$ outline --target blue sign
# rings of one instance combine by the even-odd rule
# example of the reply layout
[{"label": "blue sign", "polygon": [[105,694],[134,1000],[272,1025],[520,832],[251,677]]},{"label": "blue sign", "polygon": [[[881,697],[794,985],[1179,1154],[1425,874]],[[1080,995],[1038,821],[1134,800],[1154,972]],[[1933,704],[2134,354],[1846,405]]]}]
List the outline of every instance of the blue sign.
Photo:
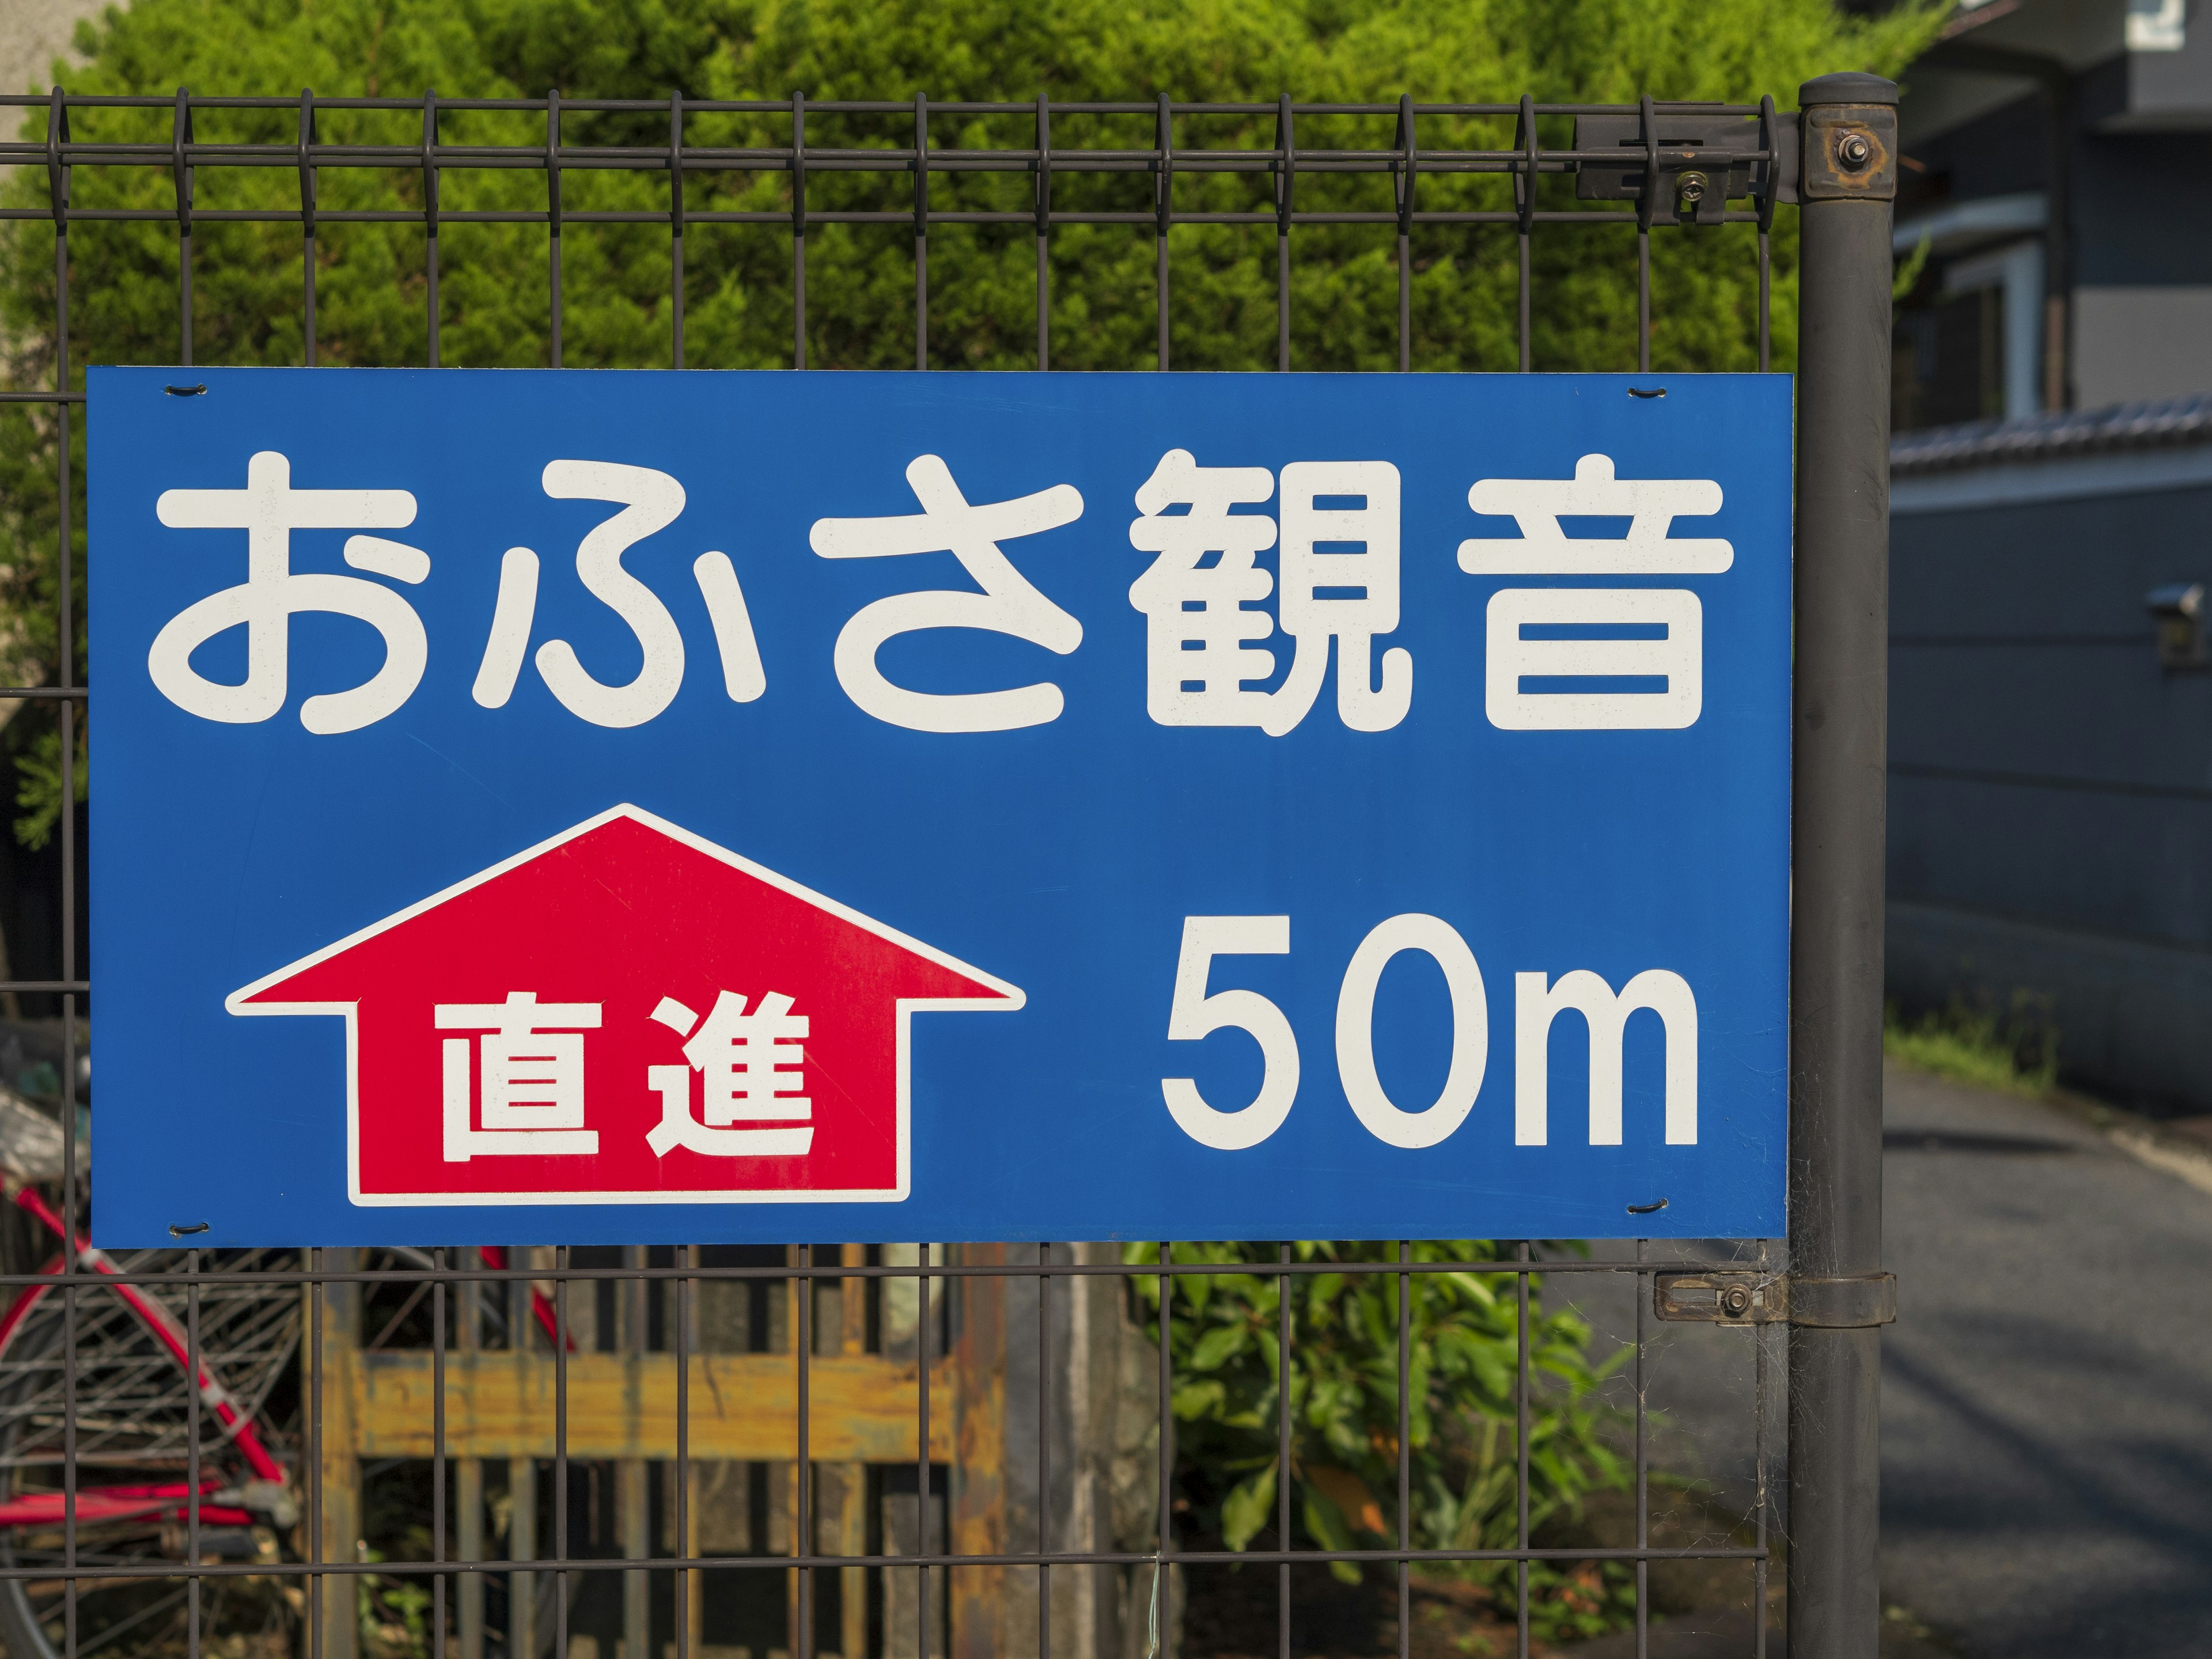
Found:
[{"label": "blue sign", "polygon": [[89,386],[95,1238],[148,1246],[204,1221],[205,1244],[1780,1235],[1784,1231],[1790,672],[1790,384],[1784,376],[1688,376],[1635,398],[1622,377],[194,370],[204,395],[170,395],[173,370],[94,369]]}]

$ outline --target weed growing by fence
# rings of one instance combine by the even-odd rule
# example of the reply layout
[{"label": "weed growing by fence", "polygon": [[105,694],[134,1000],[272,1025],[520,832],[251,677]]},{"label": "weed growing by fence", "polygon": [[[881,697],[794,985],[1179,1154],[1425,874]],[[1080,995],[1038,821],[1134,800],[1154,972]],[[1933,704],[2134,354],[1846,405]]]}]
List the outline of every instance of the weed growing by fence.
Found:
[{"label": "weed growing by fence", "polygon": [[1958,1082],[2032,1097],[2049,1091],[2057,1076],[2059,1035],[2049,997],[2017,989],[2002,1013],[1992,1006],[1972,1006],[1960,1000],[1909,1018],[1893,1001],[1885,1008],[1884,1052],[1890,1060]]},{"label": "weed growing by fence", "polygon": [[[1279,1295],[1286,1282],[1292,1304],[1290,1355],[1292,1545],[1340,1550],[1389,1547],[1398,1542],[1398,1275],[1349,1272],[1288,1277],[1233,1273],[1176,1277],[1170,1310],[1178,1466],[1196,1522],[1239,1551],[1275,1533],[1279,1510]],[[1499,1246],[1484,1240],[1415,1243],[1415,1263],[1464,1263],[1465,1271],[1413,1275],[1409,1311],[1410,1545],[1428,1550],[1512,1547],[1517,1540],[1516,1299],[1513,1279],[1485,1274],[1481,1265],[1502,1260]],[[1530,1530],[1575,1517],[1589,1493],[1627,1486],[1632,1473],[1607,1443],[1612,1416],[1595,1399],[1597,1385],[1629,1350],[1593,1366],[1590,1328],[1572,1313],[1544,1310],[1540,1276],[1530,1281]],[[1633,1615],[1633,1571],[1611,1562],[1598,1584],[1536,1563],[1530,1570],[1531,1629],[1548,1639],[1611,1629]],[[1479,1562],[1420,1569],[1486,1588],[1501,1610],[1513,1609],[1517,1583],[1512,1563]],[[1273,1262],[1276,1245],[1219,1242],[1172,1244],[1175,1262]],[[1395,1246],[1376,1243],[1302,1241],[1291,1247],[1298,1261],[1378,1262],[1395,1258]],[[1149,1335],[1158,1340],[1158,1279],[1132,1279]],[[1132,1244],[1126,1261],[1157,1261],[1158,1245]],[[1340,1561],[1332,1571],[1357,1583],[1358,1569]]]}]

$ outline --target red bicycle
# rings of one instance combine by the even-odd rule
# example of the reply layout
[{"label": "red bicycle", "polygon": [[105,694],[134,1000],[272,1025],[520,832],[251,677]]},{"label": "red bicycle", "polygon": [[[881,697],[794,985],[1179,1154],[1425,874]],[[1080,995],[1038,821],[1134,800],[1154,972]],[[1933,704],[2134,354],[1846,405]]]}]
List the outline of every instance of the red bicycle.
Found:
[{"label": "red bicycle", "polygon": [[[73,1319],[57,1283],[21,1286],[0,1316],[0,1566],[46,1570],[0,1581],[0,1644],[9,1659],[62,1659],[66,1649],[65,1468],[75,1462],[75,1561],[79,1567],[143,1569],[76,1582],[76,1658],[151,1659],[181,1652],[191,1594],[174,1572],[193,1553],[192,1396],[198,1397],[198,1553],[200,1560],[299,1562],[307,1555],[301,1520],[299,1354],[306,1297],[297,1282],[276,1276],[300,1265],[297,1251],[155,1249],[113,1256],[69,1232],[45,1191],[59,1181],[62,1142],[54,1120],[0,1088],[0,1179],[33,1237],[64,1248],[94,1283],[76,1291]],[[306,1599],[297,1578],[274,1571],[203,1579],[199,1612],[202,1648],[245,1659],[291,1659],[301,1648]],[[130,1277],[186,1269],[196,1253],[202,1274],[195,1310],[185,1287],[137,1285]],[[556,1579],[539,1584],[541,1650],[551,1638]],[[531,1312],[549,1344],[556,1328],[550,1301],[533,1285]],[[391,1250],[392,1265],[432,1268],[426,1252]],[[57,1249],[35,1272],[58,1277],[65,1258]],[[486,1246],[485,1265],[503,1268],[505,1253]]]},{"label": "red bicycle", "polygon": [[[38,1188],[9,1182],[14,1205],[102,1285],[76,1292],[73,1315],[58,1285],[33,1284],[19,1290],[0,1320],[0,1566],[52,1568],[53,1574],[0,1580],[0,1638],[11,1659],[60,1659],[64,1645],[64,1464],[75,1462],[75,1562],[87,1567],[144,1566],[145,1573],[76,1581],[76,1655],[141,1653],[173,1646],[187,1615],[188,1589],[165,1574],[191,1552],[192,1395],[198,1396],[198,1543],[200,1559],[280,1560],[299,1519],[295,1467],[301,1292],[266,1275],[296,1264],[292,1251],[201,1251],[199,1268],[219,1277],[199,1289],[195,1342],[184,1291],[129,1284],[123,1276],[185,1267],[185,1250],[147,1250],[117,1258],[73,1236]],[[291,1652],[301,1608],[281,1580],[257,1576],[204,1580],[200,1613],[203,1637],[240,1637],[270,1659]],[[64,1257],[58,1251],[40,1271],[58,1276]]]}]

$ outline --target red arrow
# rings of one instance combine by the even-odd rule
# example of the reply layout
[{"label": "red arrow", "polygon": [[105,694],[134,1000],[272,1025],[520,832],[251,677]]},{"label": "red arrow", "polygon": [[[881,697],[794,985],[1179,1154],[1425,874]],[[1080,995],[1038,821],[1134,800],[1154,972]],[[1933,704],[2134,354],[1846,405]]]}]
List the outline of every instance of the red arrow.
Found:
[{"label": "red arrow", "polygon": [[226,1003],[234,1014],[335,1015],[347,1021],[349,1171],[353,1201],[369,1205],[902,1199],[908,1184],[908,1020],[915,1011],[1020,1008],[1019,989],[635,807],[620,805],[240,989]]}]

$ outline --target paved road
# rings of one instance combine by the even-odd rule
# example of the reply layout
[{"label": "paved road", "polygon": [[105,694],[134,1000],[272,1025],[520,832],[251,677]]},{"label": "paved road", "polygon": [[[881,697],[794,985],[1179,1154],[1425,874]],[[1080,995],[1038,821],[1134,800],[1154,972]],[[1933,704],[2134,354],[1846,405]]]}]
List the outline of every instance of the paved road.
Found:
[{"label": "paved road", "polygon": [[[1929,1623],[1969,1659],[2201,1659],[2212,1653],[2212,1196],[2124,1153],[2098,1129],[2057,1108],[1893,1071],[1887,1095],[1886,1206],[1888,1263],[1899,1277],[1900,1319],[1884,1336],[1884,1595]],[[1649,1400],[1667,1421],[1656,1437],[1654,1467],[1702,1476],[1722,1512],[1743,1514],[1753,1492],[1751,1333],[1683,1325],[1655,1328],[1645,1361]],[[1583,1284],[1577,1299],[1597,1329],[1601,1353],[1633,1333],[1633,1305],[1622,1285]],[[1770,1395],[1776,1480],[1782,1479],[1780,1365]]]},{"label": "paved road", "polygon": [[2101,1133],[2054,1109],[1896,1073],[1888,1086],[1886,1212],[1888,1262],[1899,1277],[1900,1320],[1885,1337],[1883,1425],[1885,1591],[1948,1632],[1965,1654],[2021,1659],[2112,1654],[2153,1659],[2212,1654],[2212,1197],[2117,1150]]}]

